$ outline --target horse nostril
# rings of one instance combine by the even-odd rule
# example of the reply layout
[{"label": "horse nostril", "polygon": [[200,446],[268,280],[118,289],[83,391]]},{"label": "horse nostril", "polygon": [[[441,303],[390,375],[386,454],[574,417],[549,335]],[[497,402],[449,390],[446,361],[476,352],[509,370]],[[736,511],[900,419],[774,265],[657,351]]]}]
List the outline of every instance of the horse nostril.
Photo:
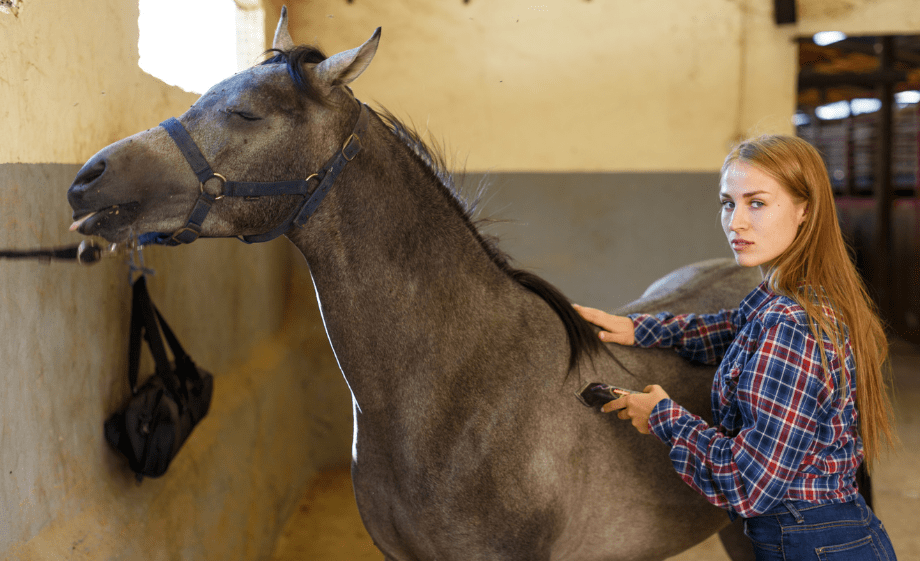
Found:
[{"label": "horse nostril", "polygon": [[95,182],[105,173],[107,166],[105,158],[94,158],[85,164],[79,171],[76,177],[67,192],[67,196],[70,206],[76,210],[81,209],[87,204],[85,199],[91,196],[91,188],[95,188],[98,192],[98,186]]},{"label": "horse nostril", "polygon": [[81,169],[74,181],[74,185],[88,185],[103,175],[106,169],[106,164],[105,159],[101,158],[95,162],[90,162]]}]

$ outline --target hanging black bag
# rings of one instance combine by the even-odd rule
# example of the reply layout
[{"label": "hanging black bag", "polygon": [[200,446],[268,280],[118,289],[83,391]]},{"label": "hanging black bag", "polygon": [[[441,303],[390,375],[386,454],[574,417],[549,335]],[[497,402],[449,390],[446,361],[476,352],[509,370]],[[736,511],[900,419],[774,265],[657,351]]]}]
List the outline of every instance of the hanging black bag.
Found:
[{"label": "hanging black bag", "polygon": [[[159,477],[166,471],[171,461],[196,425],[207,414],[213,390],[213,376],[198,368],[184,351],[173,333],[150,299],[146,285],[145,276],[141,276],[134,284],[130,332],[128,377],[132,395],[125,407],[111,416],[105,423],[105,436],[108,442],[125,456],[140,482],[145,477]],[[156,365],[156,371],[141,388],[137,386],[142,334],[148,344]],[[170,363],[167,357],[158,326],[162,329],[174,357],[174,362]]]}]

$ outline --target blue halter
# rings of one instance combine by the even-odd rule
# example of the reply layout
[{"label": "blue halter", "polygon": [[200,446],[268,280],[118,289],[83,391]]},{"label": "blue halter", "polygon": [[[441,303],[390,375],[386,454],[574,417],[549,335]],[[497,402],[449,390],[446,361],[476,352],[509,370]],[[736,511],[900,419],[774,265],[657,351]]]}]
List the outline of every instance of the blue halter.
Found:
[{"label": "blue halter", "polygon": [[[156,244],[172,246],[194,242],[200,236],[203,223],[214,202],[226,197],[256,197],[276,195],[302,195],[303,200],[285,221],[267,233],[238,237],[246,243],[258,243],[272,240],[290,230],[293,226],[302,227],[312,215],[332,186],[335,180],[346,164],[354,158],[362,148],[361,141],[367,130],[369,109],[362,103],[358,119],[352,132],[343,144],[342,149],[329,160],[320,171],[303,180],[294,180],[271,182],[245,182],[229,181],[222,175],[213,170],[183,125],[175,118],[168,119],[161,124],[183,154],[198,179],[200,186],[199,196],[183,227],[170,234],[153,232],[141,235],[138,239],[138,245]],[[213,179],[220,182],[219,194],[213,195],[205,189],[205,184]],[[311,191],[310,187],[314,178],[319,184]]]}]

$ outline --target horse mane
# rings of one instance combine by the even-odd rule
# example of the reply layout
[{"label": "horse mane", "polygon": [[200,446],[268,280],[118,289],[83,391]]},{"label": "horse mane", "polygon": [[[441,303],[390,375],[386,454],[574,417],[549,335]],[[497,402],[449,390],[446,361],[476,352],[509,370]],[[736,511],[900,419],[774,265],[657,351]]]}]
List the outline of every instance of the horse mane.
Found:
[{"label": "horse mane", "polygon": [[442,145],[425,143],[414,128],[409,127],[384,108],[377,114],[394,135],[401,140],[432,175],[435,183],[451,205],[463,218],[469,230],[494,265],[519,285],[543,299],[561,319],[565,327],[570,348],[569,359],[569,370],[574,369],[584,354],[590,355],[606,350],[590,323],[583,319],[573,308],[569,299],[556,287],[541,277],[529,271],[513,267],[511,256],[499,248],[497,236],[484,234],[480,229],[479,224],[491,222],[488,218],[474,219],[485,188],[481,185],[475,197],[471,199],[462,194],[449,170]]},{"label": "horse mane", "polygon": [[[463,219],[469,230],[493,264],[520,286],[533,293],[545,301],[562,321],[566,331],[570,349],[568,366],[570,371],[576,367],[583,356],[590,356],[602,352],[610,353],[597,336],[594,327],[575,311],[570,301],[558,288],[534,273],[513,267],[509,256],[499,248],[497,237],[481,232],[478,224],[490,222],[489,219],[474,219],[484,189],[481,185],[478,194],[472,201],[462,195],[454,180],[441,146],[427,144],[415,129],[407,126],[386,109],[374,112],[396,137],[400,139],[427,171],[449,203]],[[319,48],[302,44],[288,51],[273,49],[266,52],[272,56],[260,64],[286,64],[288,72],[298,90],[310,99],[323,104],[329,103],[310,82],[304,64],[317,64],[327,58]]]}]

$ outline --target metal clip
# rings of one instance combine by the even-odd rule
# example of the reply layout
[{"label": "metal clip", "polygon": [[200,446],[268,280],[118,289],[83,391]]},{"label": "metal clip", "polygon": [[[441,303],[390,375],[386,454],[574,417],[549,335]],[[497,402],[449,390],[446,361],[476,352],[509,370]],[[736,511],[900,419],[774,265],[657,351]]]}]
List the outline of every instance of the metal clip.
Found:
[{"label": "metal clip", "polygon": [[112,257],[121,253],[124,249],[121,244],[112,243],[104,247],[94,240],[82,240],[77,249],[76,259],[79,264],[88,266],[96,264],[104,258]]},{"label": "metal clip", "polygon": [[143,246],[137,243],[136,235],[128,242],[127,247],[129,251],[129,257],[127,260],[129,267],[129,284],[134,284],[135,280],[134,274],[139,272],[140,276],[155,275],[155,270],[146,267],[143,251]]}]

